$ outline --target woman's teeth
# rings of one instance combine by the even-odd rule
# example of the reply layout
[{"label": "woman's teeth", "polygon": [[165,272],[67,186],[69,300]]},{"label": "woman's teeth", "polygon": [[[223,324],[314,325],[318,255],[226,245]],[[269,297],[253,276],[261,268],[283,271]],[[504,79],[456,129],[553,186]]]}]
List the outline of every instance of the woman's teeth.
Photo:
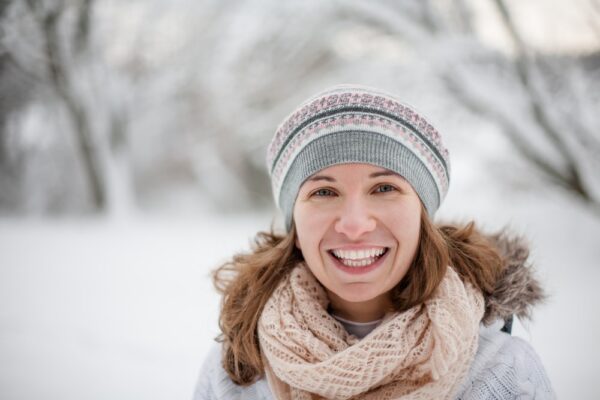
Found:
[{"label": "woman's teeth", "polygon": [[363,267],[372,264],[384,254],[387,248],[370,248],[372,249],[352,250],[332,250],[333,255],[340,260],[341,263],[349,267]]}]

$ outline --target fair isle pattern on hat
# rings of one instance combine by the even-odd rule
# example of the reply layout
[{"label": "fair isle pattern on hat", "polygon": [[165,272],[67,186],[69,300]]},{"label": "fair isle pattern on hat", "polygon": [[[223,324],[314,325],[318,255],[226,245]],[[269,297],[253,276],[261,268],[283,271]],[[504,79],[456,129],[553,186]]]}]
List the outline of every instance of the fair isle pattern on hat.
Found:
[{"label": "fair isle pattern on hat", "polygon": [[449,164],[448,151],[443,145],[438,131],[421,115],[389,94],[367,87],[351,85],[342,85],[321,93],[306,102],[286,118],[277,130],[268,148],[267,160],[276,205],[284,212],[286,227],[290,227],[292,210],[298,190],[305,179],[319,170],[335,164],[357,162],[370,163],[397,172],[410,182],[432,216],[447,193],[449,182]]}]

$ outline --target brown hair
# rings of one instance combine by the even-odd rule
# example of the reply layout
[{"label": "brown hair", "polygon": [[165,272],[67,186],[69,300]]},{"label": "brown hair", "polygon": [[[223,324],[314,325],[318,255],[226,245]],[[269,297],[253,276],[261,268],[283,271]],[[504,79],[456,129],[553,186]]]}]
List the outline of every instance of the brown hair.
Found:
[{"label": "brown hair", "polygon": [[[213,274],[213,280],[216,288],[223,296],[219,323],[222,333],[219,339],[224,345],[223,366],[234,383],[247,386],[263,376],[264,370],[260,352],[257,330],[258,320],[265,304],[279,283],[299,261],[303,260],[301,252],[295,247],[296,231],[293,223],[289,233],[281,236],[272,232],[259,232],[255,238],[252,252],[235,255],[232,260],[219,267]],[[392,302],[396,311],[402,311],[421,303],[431,297],[443,278],[447,265],[452,265],[463,280],[476,286],[486,295],[491,293],[503,267],[502,259],[497,250],[475,227],[473,222],[461,226],[433,224],[426,212],[421,212],[421,223],[420,242],[413,264],[399,284],[392,290]]]}]

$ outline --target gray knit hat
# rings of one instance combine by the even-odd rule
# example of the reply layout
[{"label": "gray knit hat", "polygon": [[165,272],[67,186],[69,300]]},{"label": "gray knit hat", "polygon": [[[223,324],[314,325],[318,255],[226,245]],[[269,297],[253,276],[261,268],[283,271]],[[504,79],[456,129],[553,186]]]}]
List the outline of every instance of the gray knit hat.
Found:
[{"label": "gray knit hat", "polygon": [[274,200],[284,215],[287,232],[291,227],[293,208],[300,187],[306,179],[315,173],[332,165],[348,163],[367,163],[391,170],[402,176],[412,185],[431,217],[439,207],[448,190],[450,169],[448,152],[442,143],[438,131],[420,114],[391,95],[372,88],[354,85],[340,85],[327,90],[309,99],[287,117],[278,128],[268,148],[267,155],[267,165],[271,177]]}]

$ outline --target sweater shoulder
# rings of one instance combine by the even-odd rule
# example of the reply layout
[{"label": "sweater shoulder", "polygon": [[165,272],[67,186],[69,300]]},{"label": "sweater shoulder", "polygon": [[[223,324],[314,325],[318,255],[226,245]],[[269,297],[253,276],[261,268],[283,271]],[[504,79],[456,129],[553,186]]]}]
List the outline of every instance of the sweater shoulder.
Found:
[{"label": "sweater shoulder", "polygon": [[556,399],[546,372],[538,355],[530,344],[524,340],[499,331],[484,329],[480,337],[478,349],[470,371],[458,398],[462,400],[474,400],[485,399],[494,400],[517,399],[535,399],[539,400]]},{"label": "sweater shoulder", "polygon": [[224,369],[222,365],[222,345],[216,342],[209,351],[202,365],[194,393],[193,400],[272,400],[266,381],[263,379],[249,386],[240,386],[234,383]]}]

